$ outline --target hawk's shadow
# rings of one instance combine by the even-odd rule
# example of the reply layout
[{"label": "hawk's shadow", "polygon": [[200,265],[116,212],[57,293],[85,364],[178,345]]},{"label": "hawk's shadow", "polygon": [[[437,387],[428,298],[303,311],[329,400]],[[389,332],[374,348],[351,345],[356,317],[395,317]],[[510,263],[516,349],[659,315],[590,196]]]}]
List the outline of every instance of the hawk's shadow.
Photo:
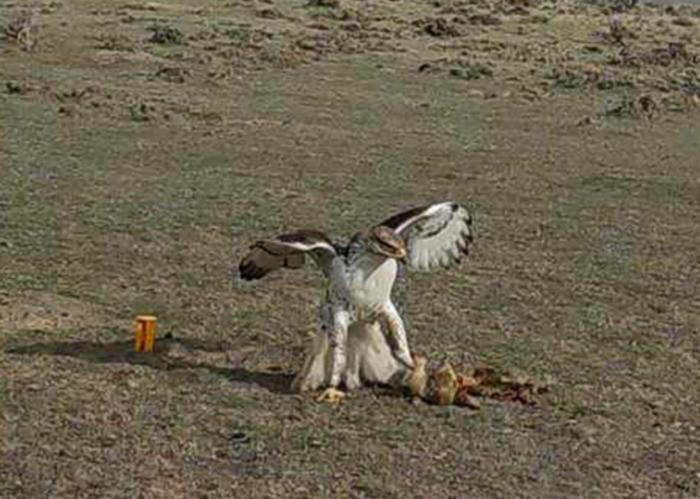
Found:
[{"label": "hawk's shadow", "polygon": [[54,355],[71,357],[98,364],[128,364],[145,366],[155,369],[167,371],[181,369],[204,369],[233,381],[258,386],[277,394],[291,394],[289,388],[293,378],[291,374],[265,371],[255,371],[240,367],[224,367],[200,361],[192,361],[185,358],[169,356],[168,353],[175,344],[180,345],[185,352],[223,352],[226,346],[220,343],[191,338],[166,338],[158,341],[153,352],[145,353],[134,352],[134,341],[93,342],[87,341],[61,342],[44,342],[8,349],[7,353],[23,355]]}]

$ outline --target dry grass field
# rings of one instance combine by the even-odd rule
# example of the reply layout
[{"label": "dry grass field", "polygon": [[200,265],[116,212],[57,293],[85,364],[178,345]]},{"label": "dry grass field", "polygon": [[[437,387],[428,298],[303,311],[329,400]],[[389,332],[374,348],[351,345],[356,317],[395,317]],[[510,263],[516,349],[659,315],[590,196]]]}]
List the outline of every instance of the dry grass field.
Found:
[{"label": "dry grass field", "polygon": [[[0,498],[145,497],[590,498],[700,498],[700,7],[639,5],[629,10],[574,0],[321,0],[7,1],[0,1]],[[408,276],[398,287],[413,349],[460,366],[487,365],[554,381],[536,406],[492,401],[478,411],[418,404],[383,388],[362,389],[337,406],[287,391],[315,325],[323,278],[313,269],[277,274],[254,284],[239,281],[235,268],[248,245],[257,238],[310,225],[342,238],[405,207],[446,199],[462,202],[475,214],[474,250],[458,269]],[[157,352],[133,353],[133,319],[142,311],[158,315]]]}]

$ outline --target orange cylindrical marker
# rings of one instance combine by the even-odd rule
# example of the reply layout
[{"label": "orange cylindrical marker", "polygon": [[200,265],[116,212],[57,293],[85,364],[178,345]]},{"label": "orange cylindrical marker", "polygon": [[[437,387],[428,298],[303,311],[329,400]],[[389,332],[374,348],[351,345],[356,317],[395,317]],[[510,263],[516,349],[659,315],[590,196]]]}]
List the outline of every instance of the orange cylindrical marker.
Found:
[{"label": "orange cylindrical marker", "polygon": [[137,318],[137,323],[135,341],[135,350],[138,352],[152,352],[154,348],[156,323],[156,317],[148,315],[139,315]]}]

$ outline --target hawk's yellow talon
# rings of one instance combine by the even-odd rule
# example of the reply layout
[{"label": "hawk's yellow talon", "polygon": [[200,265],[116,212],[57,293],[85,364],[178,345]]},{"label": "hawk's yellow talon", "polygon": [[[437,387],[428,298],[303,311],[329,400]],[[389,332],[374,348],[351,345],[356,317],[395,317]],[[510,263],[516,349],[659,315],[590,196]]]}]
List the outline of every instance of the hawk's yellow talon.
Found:
[{"label": "hawk's yellow talon", "polygon": [[326,402],[334,404],[338,403],[346,397],[346,393],[335,388],[331,387],[324,390],[316,399],[317,402]]}]

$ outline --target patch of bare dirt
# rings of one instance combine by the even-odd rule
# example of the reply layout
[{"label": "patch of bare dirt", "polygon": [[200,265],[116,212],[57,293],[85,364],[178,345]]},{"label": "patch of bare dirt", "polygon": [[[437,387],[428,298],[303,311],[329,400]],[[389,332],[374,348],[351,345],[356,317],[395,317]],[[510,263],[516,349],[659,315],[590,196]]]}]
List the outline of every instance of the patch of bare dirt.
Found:
[{"label": "patch of bare dirt", "polygon": [[97,308],[80,300],[48,293],[30,293],[19,296],[13,296],[6,294],[0,294],[0,332],[4,335],[13,335],[29,331],[54,332],[84,328],[100,324],[101,316]]}]

